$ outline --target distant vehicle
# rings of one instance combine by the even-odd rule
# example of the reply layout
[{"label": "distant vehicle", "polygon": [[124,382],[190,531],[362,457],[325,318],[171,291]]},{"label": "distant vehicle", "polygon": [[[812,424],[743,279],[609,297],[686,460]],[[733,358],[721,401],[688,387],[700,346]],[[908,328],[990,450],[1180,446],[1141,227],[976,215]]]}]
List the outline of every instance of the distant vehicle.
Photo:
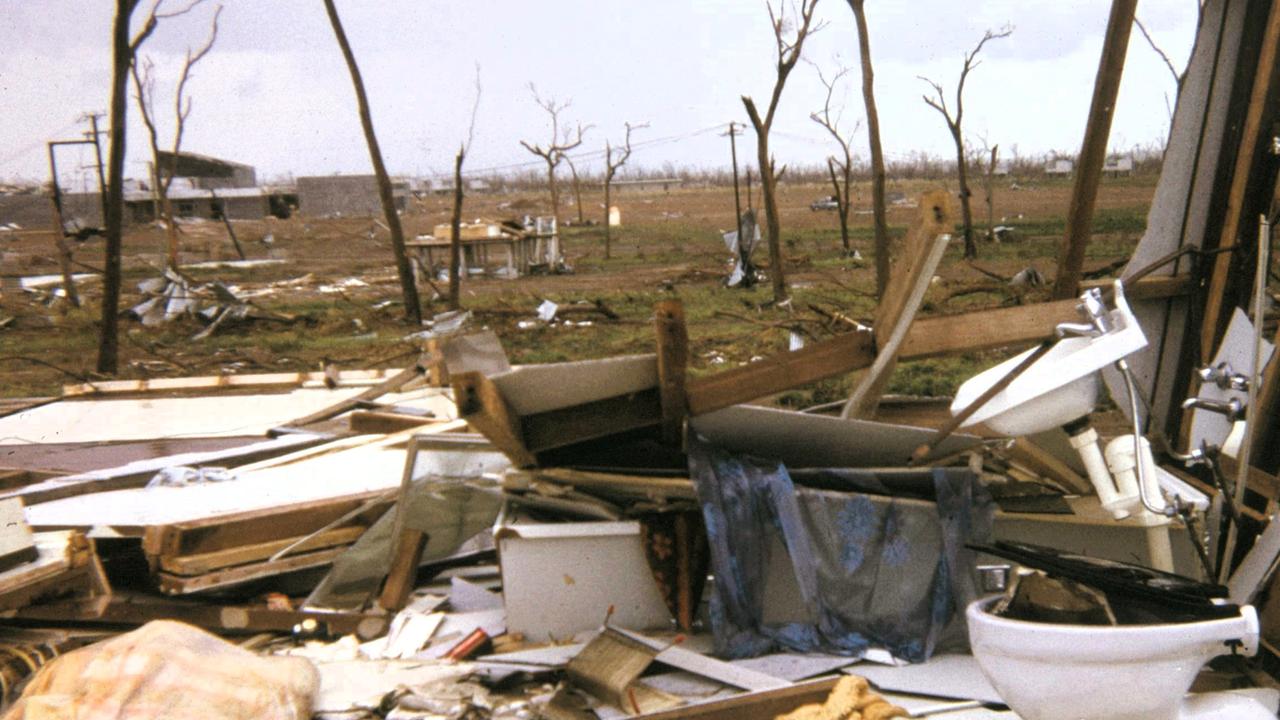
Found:
[{"label": "distant vehicle", "polygon": [[839,209],[839,205],[837,197],[828,195],[821,198],[811,203],[810,207],[812,211],[824,211],[829,210],[834,211]]}]

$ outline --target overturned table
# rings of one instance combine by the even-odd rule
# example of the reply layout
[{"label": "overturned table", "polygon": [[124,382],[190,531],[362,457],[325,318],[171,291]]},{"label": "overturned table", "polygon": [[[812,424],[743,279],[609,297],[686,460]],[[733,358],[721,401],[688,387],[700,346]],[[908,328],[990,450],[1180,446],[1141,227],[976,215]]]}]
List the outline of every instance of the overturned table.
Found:
[{"label": "overturned table", "polygon": [[[559,239],[557,235],[540,235],[529,233],[504,233],[494,236],[461,238],[461,274],[465,276],[472,267],[484,268],[488,266],[491,249],[496,247],[503,250],[508,277],[516,277],[528,274],[531,265],[552,262],[559,257]],[[436,267],[436,252],[442,252],[441,266],[447,266],[450,239],[430,236],[424,236],[405,242],[406,247],[415,252],[419,271],[427,273]]]}]

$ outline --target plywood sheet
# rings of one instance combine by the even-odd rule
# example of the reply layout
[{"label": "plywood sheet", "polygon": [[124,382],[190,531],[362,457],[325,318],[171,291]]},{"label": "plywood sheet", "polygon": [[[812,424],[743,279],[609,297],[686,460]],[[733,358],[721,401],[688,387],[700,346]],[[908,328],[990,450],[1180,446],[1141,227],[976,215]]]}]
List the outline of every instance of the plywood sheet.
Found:
[{"label": "plywood sheet", "polygon": [[630,394],[656,387],[658,383],[656,355],[648,354],[584,361],[521,366],[509,372],[494,375],[490,378],[517,415],[524,416],[579,405],[598,400]]},{"label": "plywood sheet", "polygon": [[[358,394],[366,388],[341,387],[332,390],[323,388],[302,388],[285,392],[238,395],[225,393],[194,397],[113,398],[70,400],[44,405],[0,418],[0,444],[54,443],[81,443],[148,440],[158,438],[226,437],[266,434],[269,430]],[[385,396],[384,402],[425,407],[441,417],[453,417],[452,403],[440,389],[424,388],[413,392]]]},{"label": "plywood sheet", "polygon": [[279,460],[267,467],[259,466],[240,472],[235,480],[178,487],[136,488],[54,500],[27,508],[27,520],[34,527],[83,527],[112,526],[130,535],[147,526],[164,525],[309,501],[390,489],[399,486],[405,460],[405,452],[397,437],[364,436],[364,444],[351,445],[358,440],[339,441],[344,449],[325,454],[315,449],[302,452],[307,457],[290,462]]}]

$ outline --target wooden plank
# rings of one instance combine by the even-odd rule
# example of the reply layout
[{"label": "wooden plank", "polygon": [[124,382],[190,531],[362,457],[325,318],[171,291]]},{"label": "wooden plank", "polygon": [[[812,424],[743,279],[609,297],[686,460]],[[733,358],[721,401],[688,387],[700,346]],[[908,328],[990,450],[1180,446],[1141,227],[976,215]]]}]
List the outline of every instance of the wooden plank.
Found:
[{"label": "wooden plank", "polygon": [[[360,507],[368,500],[385,495],[385,491],[371,491],[343,497],[316,500],[277,507],[216,516],[200,520],[147,527],[143,536],[143,551],[152,558],[198,555],[256,544],[297,538],[317,530]],[[349,521],[350,526],[368,527],[380,517],[392,503],[388,498],[364,511]]]},{"label": "wooden plank", "polygon": [[657,362],[662,420],[662,438],[669,445],[678,445],[682,441],[684,421],[687,414],[686,392],[685,388],[688,359],[688,338],[683,305],[678,299],[660,301],[655,309],[655,332],[657,340]]},{"label": "wooden plank", "polygon": [[904,359],[918,359],[958,352],[1031,344],[1053,336],[1055,325],[1065,322],[1078,322],[1077,301],[1072,299],[1032,305],[993,309],[948,316],[936,316],[919,319],[913,325],[900,351],[900,357]]},{"label": "wooden plank", "polygon": [[254,634],[264,632],[290,632],[294,626],[306,620],[316,621],[320,629],[330,636],[354,635],[365,641],[385,634],[390,619],[387,615],[359,613],[297,610],[275,610],[256,605],[227,605],[213,604],[195,599],[153,596],[133,596],[117,593],[108,601],[100,614],[90,614],[76,604],[58,602],[27,607],[5,614],[9,617],[29,622],[44,622],[60,626],[70,622],[122,626],[138,626],[157,619],[177,620],[223,634]]},{"label": "wooden plank", "polygon": [[397,390],[425,373],[433,360],[431,356],[425,354],[419,357],[415,364],[352,397],[343,400],[328,407],[287,423],[291,427],[300,427],[332,418],[345,412],[357,409],[362,403],[376,399],[384,395]]},{"label": "wooden plank", "polygon": [[[1274,357],[1262,372],[1262,377],[1256,400],[1257,409],[1250,412],[1251,420],[1257,422],[1250,455],[1253,459],[1251,464],[1273,471],[1280,471],[1280,410],[1280,360]],[[1272,341],[1280,347],[1280,327]]]},{"label": "wooden plank", "polygon": [[186,577],[164,572],[157,573],[156,578],[161,592],[172,595],[180,595],[229,587],[255,580],[279,575],[300,570],[327,565],[348,549],[344,546],[325,549],[283,558],[277,561],[254,563],[220,570],[196,576]]},{"label": "wooden plank", "polygon": [[535,480],[543,480],[584,490],[654,501],[672,499],[694,500],[698,497],[690,478],[637,476],[574,470],[566,468],[549,468],[529,472],[528,476]]},{"label": "wooden plank", "polygon": [[1113,0],[1105,35],[1090,108],[1086,124],[1067,215],[1066,230],[1061,249],[1053,296],[1059,300],[1077,296],[1081,270],[1091,232],[1094,208],[1107,152],[1108,141],[1137,4],[1137,0]]},{"label": "wooden plank", "polygon": [[[1222,230],[1216,247],[1223,248],[1235,245],[1242,230],[1240,225],[1247,200],[1248,187],[1255,165],[1267,148],[1259,147],[1258,140],[1262,136],[1264,116],[1271,111],[1267,101],[1271,92],[1274,73],[1280,51],[1280,2],[1271,6],[1253,81],[1248,107],[1233,168]],[[1230,314],[1225,298],[1231,270],[1232,253],[1220,253],[1215,259],[1206,294],[1207,298],[1200,333],[1200,365],[1209,364]]]},{"label": "wooden plank", "polygon": [[487,377],[477,371],[455,374],[451,379],[459,418],[465,420],[483,434],[518,467],[536,465],[536,459],[526,447],[518,416],[514,413],[497,388]]},{"label": "wooden plank", "polygon": [[356,410],[349,415],[349,426],[352,432],[363,434],[382,434],[393,433],[434,423],[441,422],[438,418],[383,411],[364,411]]},{"label": "wooden plank", "polygon": [[663,415],[659,389],[652,389],[527,416],[522,419],[523,436],[529,451],[535,453],[659,424]]},{"label": "wooden plank", "polygon": [[633,720],[772,720],[803,705],[824,702],[838,680],[837,676],[798,683],[781,689],[739,694],[727,698],[681,707],[666,711],[636,716]]},{"label": "wooden plank", "polygon": [[1023,437],[1015,440],[1008,452],[1010,457],[1029,466],[1038,473],[1058,482],[1067,488],[1083,494],[1091,493],[1092,487],[1089,480],[1074,471],[1065,463],[1027,438]]},{"label": "wooden plank", "polygon": [[336,528],[311,536],[304,536],[251,544],[187,556],[161,556],[160,567],[163,571],[178,575],[188,576],[204,574],[217,570],[265,560],[296,542],[295,551],[301,552],[350,544],[363,535],[367,528],[362,526]]},{"label": "wooden plank", "polygon": [[[109,381],[64,385],[62,391],[64,397],[87,395],[142,394],[165,392],[185,392],[237,388],[257,388],[299,386],[309,383],[325,382],[327,376],[322,372],[301,372],[297,373],[282,373],[210,376]],[[392,369],[341,371],[338,376],[339,383],[364,382],[392,376],[402,370]]]},{"label": "wooden plank", "polygon": [[920,197],[920,212],[910,232],[907,245],[911,250],[909,271],[891,278],[884,300],[877,309],[875,324],[877,355],[871,366],[858,383],[841,413],[842,418],[872,419],[896,366],[899,349],[918,311],[947,246],[952,224],[950,194],[944,191],[936,191]]},{"label": "wooden plank", "polygon": [[874,360],[873,337],[871,333],[856,332],[839,335],[795,351],[776,354],[747,365],[706,376],[690,379],[687,384],[689,414],[696,416],[866,367]]},{"label": "wooden plank", "polygon": [[428,534],[416,528],[405,528],[400,531],[394,555],[383,587],[378,599],[378,606],[392,613],[403,609],[414,586],[417,570],[428,541]]}]

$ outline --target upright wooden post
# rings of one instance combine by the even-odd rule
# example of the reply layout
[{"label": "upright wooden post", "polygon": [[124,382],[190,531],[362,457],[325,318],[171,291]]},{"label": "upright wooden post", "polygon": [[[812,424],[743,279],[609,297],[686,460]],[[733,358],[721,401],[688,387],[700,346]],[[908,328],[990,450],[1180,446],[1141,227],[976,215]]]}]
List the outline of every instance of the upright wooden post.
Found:
[{"label": "upright wooden post", "polygon": [[[1260,53],[1233,171],[1222,231],[1219,237],[1218,248],[1225,248],[1237,243],[1251,175],[1260,155],[1258,144],[1264,115],[1270,110],[1267,100],[1271,92],[1273,69],[1276,65],[1280,48],[1280,2],[1271,7]],[[1206,365],[1212,358],[1230,313],[1226,297],[1233,256],[1237,253],[1219,253],[1214,262],[1208,286],[1200,340],[1200,362]]]},{"label": "upright wooden post", "polygon": [[51,198],[52,204],[54,241],[58,252],[58,259],[62,276],[64,289],[68,300],[75,307],[80,307],[80,301],[74,283],[71,264],[72,252],[66,241],[60,189],[57,177],[55,153],[57,143],[49,142],[48,150],[51,178]]},{"label": "upright wooden post", "polygon": [[662,419],[662,440],[669,445],[680,445],[684,421],[688,411],[685,385],[688,356],[688,340],[682,301],[673,299],[659,302],[655,309],[655,329],[657,340],[657,361]]},{"label": "upright wooden post", "polygon": [[1113,0],[1090,109],[1077,167],[1066,223],[1066,232],[1060,253],[1054,289],[1054,299],[1074,298],[1078,292],[1085,252],[1091,232],[1092,217],[1103,166],[1131,29],[1134,23],[1137,0]]}]

